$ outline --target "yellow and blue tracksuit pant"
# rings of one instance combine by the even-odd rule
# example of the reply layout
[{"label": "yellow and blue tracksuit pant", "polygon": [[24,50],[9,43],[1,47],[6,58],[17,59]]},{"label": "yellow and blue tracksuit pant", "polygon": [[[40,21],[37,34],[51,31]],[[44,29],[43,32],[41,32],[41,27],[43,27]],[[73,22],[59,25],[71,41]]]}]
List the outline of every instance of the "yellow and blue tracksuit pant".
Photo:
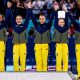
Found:
[{"label": "yellow and blue tracksuit pant", "polygon": [[0,41],[0,71],[5,71],[5,60],[4,62],[5,58],[5,45],[4,41]]},{"label": "yellow and blue tracksuit pant", "polygon": [[68,71],[68,44],[64,43],[56,43],[56,71]]},{"label": "yellow and blue tracksuit pant", "polygon": [[[25,71],[26,67],[26,53],[27,55],[26,51],[27,53],[26,47],[26,43],[21,43],[19,44],[14,44],[13,47],[13,59],[14,71]],[[19,64],[19,59],[20,61],[20,67]]]},{"label": "yellow and blue tracksuit pant", "polygon": [[49,48],[48,44],[35,44],[35,53],[36,65],[37,71],[47,71],[47,65],[48,61],[47,63],[48,59],[48,52]]},{"label": "yellow and blue tracksuit pant", "polygon": [[76,55],[77,65],[78,77],[80,77],[80,44],[76,44]]}]

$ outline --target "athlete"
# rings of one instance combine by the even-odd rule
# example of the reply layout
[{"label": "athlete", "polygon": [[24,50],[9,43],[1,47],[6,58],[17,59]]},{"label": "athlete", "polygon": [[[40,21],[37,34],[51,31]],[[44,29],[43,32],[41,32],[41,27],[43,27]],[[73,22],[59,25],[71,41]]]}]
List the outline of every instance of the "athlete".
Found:
[{"label": "athlete", "polygon": [[[12,3],[10,2],[6,3],[9,5],[7,5],[8,9],[7,7],[7,12],[10,16],[9,15],[11,25],[12,25],[13,30],[12,33],[13,37],[12,35],[13,39],[13,57],[14,71],[25,71],[26,69],[26,62],[27,48],[26,49],[27,44],[26,46],[27,40],[26,41],[27,38],[27,33],[26,35],[27,31],[26,33],[27,29],[29,20],[29,14],[30,13],[26,14],[26,18],[24,24],[23,21],[23,17],[21,15],[17,15],[16,18],[16,20],[14,19],[13,14],[11,9]],[[19,63],[20,61],[20,65],[19,67]]]},{"label": "athlete", "polygon": [[[47,71],[48,67],[47,64],[48,66],[48,54],[49,50],[50,36],[50,29],[52,25],[52,21],[54,16],[54,12],[52,15],[49,21],[48,22],[47,24],[46,22],[46,18],[44,13],[40,13],[39,18],[39,22],[38,22],[33,13],[31,9],[30,10],[30,16],[33,22],[35,29],[35,33],[34,31],[35,35],[35,40],[34,38],[35,48],[34,46],[35,55],[36,65],[37,71]],[[31,8],[31,4],[32,5],[30,1],[27,5],[28,5],[28,8]]]}]

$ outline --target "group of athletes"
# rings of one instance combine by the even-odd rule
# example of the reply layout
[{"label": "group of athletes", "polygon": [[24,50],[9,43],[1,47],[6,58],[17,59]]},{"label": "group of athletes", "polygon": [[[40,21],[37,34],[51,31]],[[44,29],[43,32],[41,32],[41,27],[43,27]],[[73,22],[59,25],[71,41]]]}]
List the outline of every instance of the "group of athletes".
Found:
[{"label": "group of athletes", "polygon": [[[49,44],[52,40],[52,42],[56,42],[56,49],[55,53],[56,57],[56,71],[68,71],[68,58],[69,53],[68,48],[68,30],[69,28],[68,23],[70,19],[72,23],[73,23],[76,29],[75,32],[75,40],[76,48],[75,46],[77,64],[78,78],[80,77],[80,26],[71,15],[67,10],[66,6],[64,5],[62,5],[62,9],[59,9],[59,7],[60,7],[58,2],[54,1],[54,10],[51,14],[51,16],[48,22],[46,22],[46,17],[44,13],[40,13],[39,17],[39,21],[38,22],[34,15],[32,11],[32,3],[30,2],[27,3],[27,7],[28,7],[25,20],[24,24],[23,22],[23,17],[21,15],[17,15],[16,18],[14,18],[12,8],[11,10],[12,4],[11,2],[7,2],[7,6],[5,18],[2,13],[1,15],[0,13],[0,71],[5,71],[5,52],[7,36],[6,34],[7,30],[7,25],[9,21],[12,27],[12,31],[13,47],[13,59],[14,71],[25,71],[26,67],[26,60],[27,52],[27,48],[26,46],[28,41],[27,38],[27,33],[26,33],[29,21],[31,19],[34,25],[35,31],[34,29],[35,34],[34,41],[35,45],[34,49],[35,53],[36,67],[36,71],[47,71],[48,65],[48,58],[49,48]],[[51,41],[50,37],[50,31],[53,21],[54,19],[54,27],[52,39]],[[19,63],[20,61],[20,65]]]}]

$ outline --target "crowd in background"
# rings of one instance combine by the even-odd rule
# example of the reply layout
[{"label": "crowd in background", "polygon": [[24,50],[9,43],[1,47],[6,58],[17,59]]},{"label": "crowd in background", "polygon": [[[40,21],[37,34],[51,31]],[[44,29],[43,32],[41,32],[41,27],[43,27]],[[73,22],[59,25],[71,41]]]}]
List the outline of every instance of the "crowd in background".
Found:
[{"label": "crowd in background", "polygon": [[[55,0],[0,0],[0,8],[2,8],[3,9],[4,7],[4,11],[3,12],[5,11],[6,7],[6,5],[7,1],[11,1],[13,4],[13,9],[17,9],[18,9],[18,12],[20,12],[27,8],[27,3],[30,1],[32,2],[32,5],[33,9],[48,9],[49,10],[48,13],[51,13],[49,12],[53,10],[50,9],[53,9],[53,4],[54,6],[53,1],[55,1]],[[70,11],[70,12],[74,17],[78,19],[80,14],[80,0],[57,0],[58,1],[60,5],[65,4],[67,7],[68,11]],[[40,12],[40,10],[35,10],[37,11],[33,11],[35,15],[36,14],[39,14]],[[25,15],[23,14],[22,14],[23,16]],[[17,11],[17,10],[16,10],[16,11]]]},{"label": "crowd in background", "polygon": [[[13,3],[13,4],[12,8],[15,14],[14,15],[15,17],[18,13],[19,14],[23,16],[23,18],[25,18],[26,12],[25,12],[27,8],[27,3],[30,1],[32,2],[32,6],[33,12],[35,15],[37,19],[39,16],[39,14],[42,10],[44,12],[47,18],[50,18],[50,15],[54,9],[53,8],[54,4],[53,3],[55,0],[0,0],[0,13],[4,13],[5,15],[6,10],[7,6],[6,8],[7,1],[9,1]],[[63,4],[66,5],[67,9],[70,13],[75,19],[79,19],[80,21],[80,0],[56,0],[57,1],[59,2],[60,6],[60,8]],[[69,31],[69,34],[72,34],[70,33],[74,34],[74,26],[71,24],[72,27],[71,28]],[[11,32],[12,31],[10,27],[9,31]],[[55,5],[57,5],[56,3]]]}]

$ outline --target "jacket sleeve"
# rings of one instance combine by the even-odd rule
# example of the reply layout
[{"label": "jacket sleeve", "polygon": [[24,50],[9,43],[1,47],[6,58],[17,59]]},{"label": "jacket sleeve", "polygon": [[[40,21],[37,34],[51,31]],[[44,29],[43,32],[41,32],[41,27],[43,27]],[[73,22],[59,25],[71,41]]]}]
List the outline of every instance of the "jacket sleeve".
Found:
[{"label": "jacket sleeve", "polygon": [[23,28],[27,28],[28,26],[28,25],[30,18],[30,10],[28,9],[26,13],[26,18],[23,26],[25,27]]},{"label": "jacket sleeve", "polygon": [[47,24],[48,28],[50,29],[52,25],[52,22],[54,18],[55,14],[55,12],[53,12],[50,17],[50,19],[48,23]]},{"label": "jacket sleeve", "polygon": [[77,22],[75,20],[73,16],[68,12],[67,13],[67,14],[69,18],[74,25],[75,27],[79,27]]},{"label": "jacket sleeve", "polygon": [[4,26],[7,27],[9,21],[10,15],[10,10],[11,9],[7,8],[5,16]]},{"label": "jacket sleeve", "polygon": [[9,9],[10,17],[10,22],[12,26],[12,27],[16,24],[15,19],[13,15],[13,13],[11,9]]},{"label": "jacket sleeve", "polygon": [[38,24],[37,20],[32,11],[32,9],[30,9],[30,18],[31,18],[34,25],[36,28],[38,25]]}]

